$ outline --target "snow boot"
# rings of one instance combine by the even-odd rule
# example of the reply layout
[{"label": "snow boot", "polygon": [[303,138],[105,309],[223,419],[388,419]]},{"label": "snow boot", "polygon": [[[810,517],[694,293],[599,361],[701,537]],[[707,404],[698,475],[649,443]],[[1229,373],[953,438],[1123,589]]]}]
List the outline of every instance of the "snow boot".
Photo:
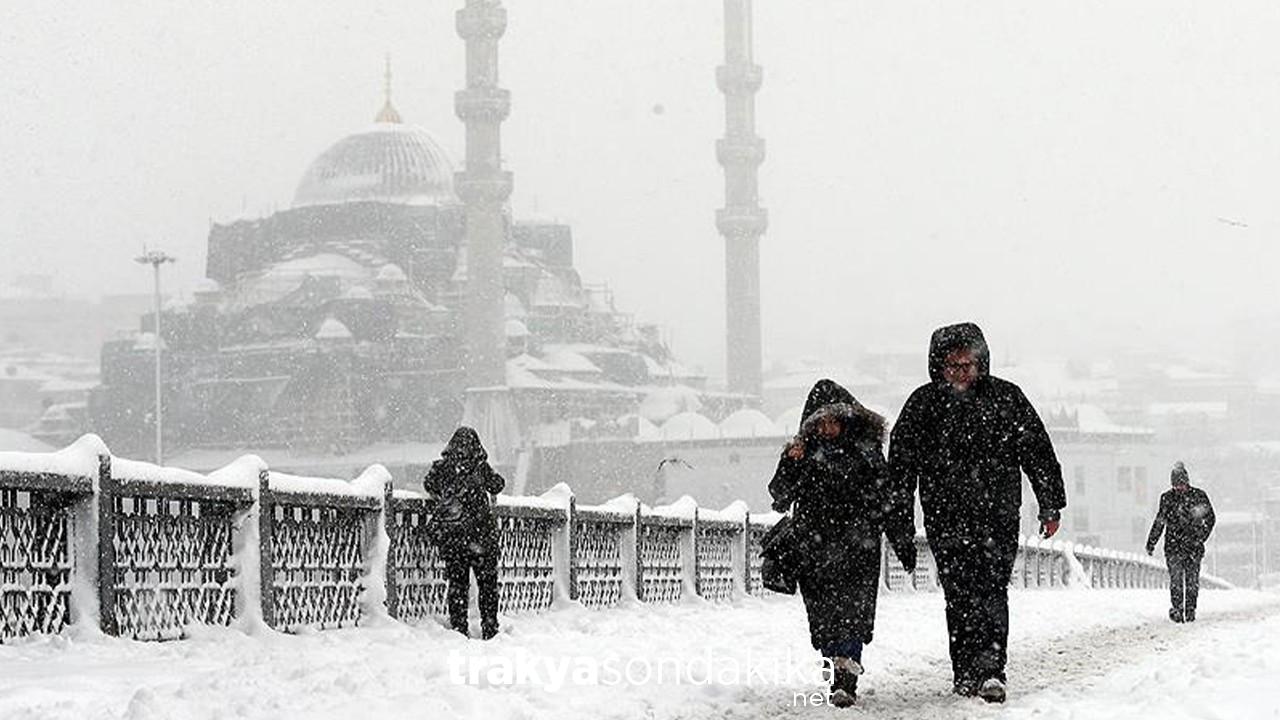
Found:
[{"label": "snow boot", "polygon": [[1006,696],[1006,690],[1004,682],[997,678],[989,678],[983,682],[978,689],[976,694],[985,701],[989,703],[1001,703],[1005,702]]},{"label": "snow boot", "polygon": [[968,677],[960,676],[954,679],[952,692],[963,697],[971,697],[977,695],[978,683],[973,679]]},{"label": "snow boot", "polygon": [[1182,612],[1175,608],[1171,608],[1169,612],[1169,618],[1172,622],[1177,623],[1184,623],[1184,617]]},{"label": "snow boot", "polygon": [[833,706],[841,708],[850,707],[856,703],[858,675],[863,672],[862,666],[854,659],[843,657],[832,658],[833,678],[831,689],[830,702]]}]

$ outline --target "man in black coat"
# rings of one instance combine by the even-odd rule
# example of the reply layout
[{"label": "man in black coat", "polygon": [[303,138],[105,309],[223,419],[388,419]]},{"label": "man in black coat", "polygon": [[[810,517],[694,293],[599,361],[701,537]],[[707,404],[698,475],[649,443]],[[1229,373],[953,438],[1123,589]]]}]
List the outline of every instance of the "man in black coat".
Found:
[{"label": "man in black coat", "polygon": [[506,481],[487,463],[487,455],[475,430],[464,426],[457,429],[442,452],[441,458],[433,463],[424,481],[424,488],[432,505],[432,515],[427,522],[428,532],[446,566],[447,605],[451,628],[468,636],[468,592],[472,570],[476,577],[482,636],[486,641],[498,633],[499,592],[498,587],[499,531],[492,505],[493,496],[503,489]]},{"label": "man in black coat", "polygon": [[989,350],[980,329],[971,322],[943,327],[933,333],[929,355],[930,382],[911,393],[892,431],[889,458],[892,492],[912,498],[918,486],[929,546],[935,558],[945,598],[955,693],[980,696],[991,703],[1005,701],[1008,624],[1008,586],[1017,552],[1023,471],[1027,475],[1038,502],[1042,537],[1051,537],[1057,530],[1065,497],[1060,465],[1041,419],[1017,385],[989,374]]},{"label": "man in black coat", "polygon": [[1170,577],[1171,608],[1168,616],[1174,622],[1195,622],[1199,585],[1200,568],[1205,549],[1204,544],[1211,533],[1215,523],[1215,515],[1207,494],[1201,489],[1190,485],[1188,472],[1180,460],[1171,471],[1172,488],[1161,495],[1158,511],[1150,531],[1146,546],[1147,554],[1152,554],[1163,531],[1165,538],[1164,554]]}]

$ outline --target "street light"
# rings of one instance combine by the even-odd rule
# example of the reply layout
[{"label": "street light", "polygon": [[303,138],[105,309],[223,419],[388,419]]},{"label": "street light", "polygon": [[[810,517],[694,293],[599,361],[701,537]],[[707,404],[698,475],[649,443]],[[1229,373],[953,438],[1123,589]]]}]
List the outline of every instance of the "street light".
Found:
[{"label": "street light", "polygon": [[144,249],[144,254],[134,259],[136,263],[153,266],[154,272],[154,365],[155,464],[161,465],[163,461],[162,446],[162,387],[161,348],[161,305],[160,282],[160,266],[166,263],[177,262],[175,258],[159,250],[148,250]]}]

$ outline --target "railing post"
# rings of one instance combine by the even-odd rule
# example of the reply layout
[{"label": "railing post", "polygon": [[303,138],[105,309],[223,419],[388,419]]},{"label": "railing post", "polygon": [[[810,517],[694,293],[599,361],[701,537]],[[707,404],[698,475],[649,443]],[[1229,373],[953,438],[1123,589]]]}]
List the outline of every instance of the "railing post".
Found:
[{"label": "railing post", "polygon": [[745,596],[750,594],[751,584],[750,525],[750,512],[745,510],[741,527],[739,542],[735,544],[735,562],[741,562],[741,566],[736,568],[738,572],[736,574],[735,589],[740,595]]},{"label": "railing post", "polygon": [[97,592],[99,615],[99,625],[103,633],[114,636],[119,634],[119,625],[115,610],[115,585],[116,577],[115,566],[116,556],[114,543],[117,521],[115,510],[116,489],[112,474],[110,454],[99,454],[97,525]]},{"label": "railing post", "polygon": [[699,566],[698,555],[698,507],[695,505],[692,524],[687,531],[687,538],[683,543],[684,547],[683,576],[683,587],[682,595],[691,591],[696,596],[700,596],[698,584],[698,570]]},{"label": "railing post", "polygon": [[383,527],[389,541],[385,570],[385,587],[386,597],[385,604],[388,615],[392,618],[399,618],[398,588],[396,575],[397,567],[395,563],[395,544],[397,537],[397,524],[398,520],[394,505],[393,484],[390,478],[385,481],[383,496]]},{"label": "railing post", "polygon": [[634,514],[633,529],[634,547],[634,561],[633,574],[636,598],[639,602],[645,600],[644,581],[644,570],[642,549],[643,539],[642,503],[637,499]]},{"label": "railing post", "polygon": [[568,502],[566,525],[568,552],[568,596],[570,600],[578,600],[579,596],[578,579],[579,530],[576,518],[576,498],[570,494]]},{"label": "railing post", "polygon": [[[890,585],[889,550],[886,543],[881,546],[881,581],[883,589],[887,591],[892,589]],[[911,540],[914,544],[914,539]]]},{"label": "railing post", "polygon": [[258,506],[259,520],[260,592],[261,611],[263,622],[269,627],[274,628],[276,623],[275,611],[273,554],[274,500],[269,485],[269,470],[262,468],[259,472],[259,501]]}]

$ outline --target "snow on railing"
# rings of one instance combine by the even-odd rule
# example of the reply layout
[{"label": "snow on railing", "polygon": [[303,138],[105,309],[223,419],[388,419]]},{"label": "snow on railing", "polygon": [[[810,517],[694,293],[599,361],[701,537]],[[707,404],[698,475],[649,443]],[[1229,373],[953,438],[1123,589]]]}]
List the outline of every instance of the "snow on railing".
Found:
[{"label": "snow on railing", "polygon": [[[389,473],[377,464],[353,480],[299,477],[274,471],[252,454],[208,475],[114,457],[98,437],[89,434],[62,451],[42,454],[0,452],[0,641],[36,633],[55,634],[70,624],[138,640],[179,639],[191,625],[234,625],[251,632],[263,626],[289,632],[376,623],[388,618],[411,621],[442,617],[446,613],[444,565],[422,531],[432,509],[422,493],[392,490]],[[719,511],[702,508],[689,496],[667,506],[649,507],[628,494],[596,506],[578,506],[569,486],[561,484],[536,497],[498,496],[500,610],[505,613],[540,611],[570,603],[599,607],[644,603],[716,601],[763,594],[759,540],[781,516],[777,512],[752,515],[741,501]],[[1164,566],[1146,557],[1036,538],[1020,538],[1010,583],[1016,587],[1166,587]],[[889,590],[938,588],[936,568],[923,535],[918,537],[918,565],[909,576],[886,548],[882,564],[883,584]],[[1207,574],[1201,581],[1207,587],[1230,587]]]}]

